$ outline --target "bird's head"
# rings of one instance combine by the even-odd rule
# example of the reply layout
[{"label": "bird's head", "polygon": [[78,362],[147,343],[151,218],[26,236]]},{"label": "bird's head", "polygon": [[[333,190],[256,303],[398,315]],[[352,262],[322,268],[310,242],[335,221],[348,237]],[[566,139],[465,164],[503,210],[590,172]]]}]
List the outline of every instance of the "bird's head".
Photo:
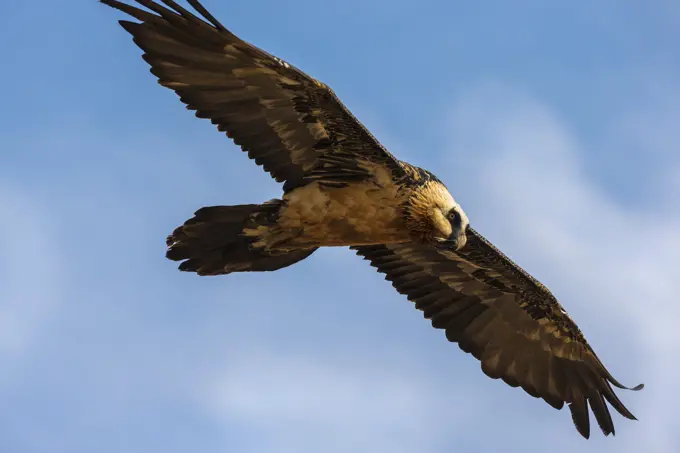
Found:
[{"label": "bird's head", "polygon": [[436,231],[433,232],[433,237],[437,244],[443,247],[459,250],[465,246],[467,241],[467,231],[469,224],[468,217],[458,204],[455,204],[451,207],[442,209],[435,211],[435,220],[434,224]]},{"label": "bird's head", "polygon": [[438,181],[430,181],[417,189],[409,201],[409,210],[410,216],[409,223],[413,231],[430,241],[438,246],[459,250],[463,248],[468,240],[466,235],[469,223],[468,217],[443,184]]}]

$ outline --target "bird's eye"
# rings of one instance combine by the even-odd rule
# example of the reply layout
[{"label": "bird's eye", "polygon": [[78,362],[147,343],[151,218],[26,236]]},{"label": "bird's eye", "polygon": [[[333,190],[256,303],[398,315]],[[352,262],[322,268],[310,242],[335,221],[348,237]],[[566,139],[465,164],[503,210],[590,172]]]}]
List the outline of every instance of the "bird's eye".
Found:
[{"label": "bird's eye", "polygon": [[461,222],[461,218],[460,214],[456,209],[452,209],[449,213],[448,216],[450,221],[457,224]]}]

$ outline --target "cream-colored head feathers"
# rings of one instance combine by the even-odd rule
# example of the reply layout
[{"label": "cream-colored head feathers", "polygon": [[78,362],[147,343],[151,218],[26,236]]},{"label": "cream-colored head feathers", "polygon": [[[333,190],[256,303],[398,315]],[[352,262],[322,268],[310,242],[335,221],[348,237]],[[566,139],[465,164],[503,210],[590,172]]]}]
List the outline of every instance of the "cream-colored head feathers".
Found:
[{"label": "cream-colored head feathers", "polygon": [[413,233],[423,241],[449,239],[453,234],[456,238],[460,248],[465,242],[465,231],[469,223],[468,217],[444,185],[439,181],[431,180],[414,190],[413,194],[408,203],[408,217],[407,222]]}]

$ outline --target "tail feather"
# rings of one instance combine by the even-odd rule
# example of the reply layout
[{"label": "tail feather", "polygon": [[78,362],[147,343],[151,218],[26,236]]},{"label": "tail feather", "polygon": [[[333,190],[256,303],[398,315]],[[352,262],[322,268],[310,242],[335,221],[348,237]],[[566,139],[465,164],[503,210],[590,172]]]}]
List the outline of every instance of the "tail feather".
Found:
[{"label": "tail feather", "polygon": [[277,253],[254,247],[253,243],[258,239],[243,234],[244,229],[260,226],[274,227],[282,200],[272,200],[262,205],[213,206],[201,208],[188,220],[169,235],[166,242],[168,246],[166,257],[174,261],[183,261],[179,266],[180,271],[195,272],[200,275],[213,275],[228,274],[232,272],[263,271],[274,271],[291,265],[311,255],[317,248],[304,249],[286,253]]}]

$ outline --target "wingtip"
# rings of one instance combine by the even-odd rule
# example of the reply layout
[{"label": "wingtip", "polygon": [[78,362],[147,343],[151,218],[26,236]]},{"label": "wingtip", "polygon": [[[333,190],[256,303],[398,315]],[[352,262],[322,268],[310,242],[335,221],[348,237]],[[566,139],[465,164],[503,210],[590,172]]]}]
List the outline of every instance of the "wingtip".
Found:
[{"label": "wingtip", "polygon": [[616,387],[623,390],[636,391],[642,390],[645,386],[643,382],[633,387],[628,387],[621,384],[621,383],[614,379],[610,377],[609,382]]},{"label": "wingtip", "polygon": [[212,14],[208,12],[206,8],[197,0],[187,0],[190,5],[200,14],[206,19],[217,29],[223,32],[229,32],[226,27],[219,22]]},{"label": "wingtip", "polygon": [[629,387],[622,384],[607,370],[599,359],[599,358],[595,357],[601,368],[604,369],[606,378],[611,384],[620,389],[636,391],[643,389],[645,384],[641,383],[633,387]]},{"label": "wingtip", "polygon": [[126,31],[132,35],[133,35],[133,39],[134,37],[136,29],[139,29],[136,27],[140,27],[140,24],[138,23],[127,20],[121,19],[122,20],[118,20],[119,25]]},{"label": "wingtip", "polygon": [[115,0],[98,0],[99,2],[100,3],[114,8],[117,6],[114,4],[118,3],[120,3]]}]

